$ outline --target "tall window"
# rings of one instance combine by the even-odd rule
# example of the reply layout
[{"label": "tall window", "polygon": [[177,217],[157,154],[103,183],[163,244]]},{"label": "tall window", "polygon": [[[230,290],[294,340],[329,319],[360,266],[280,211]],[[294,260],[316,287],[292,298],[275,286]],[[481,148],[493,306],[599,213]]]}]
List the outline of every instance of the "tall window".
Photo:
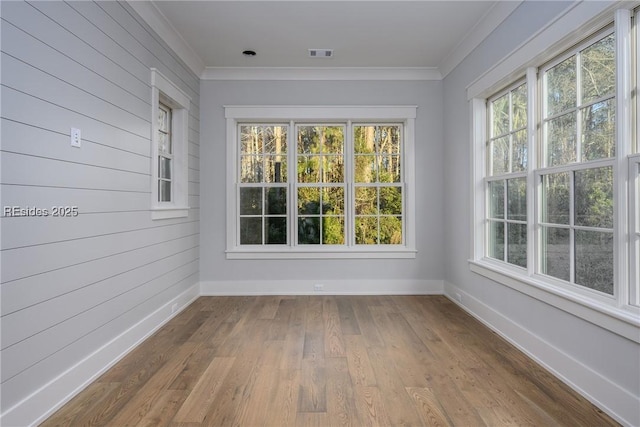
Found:
[{"label": "tall window", "polygon": [[355,234],[356,244],[401,244],[403,240],[402,177],[402,128],[397,125],[357,125],[353,129],[355,172]]},{"label": "tall window", "polygon": [[614,216],[614,176],[613,171],[615,151],[615,101],[616,78],[615,61],[615,40],[612,33],[589,41],[543,69],[543,126],[541,167],[537,171],[541,186],[541,207],[538,220],[541,257],[538,272],[611,295],[615,292],[613,286]]},{"label": "tall window", "polygon": [[287,125],[240,125],[240,175],[239,184],[240,244],[287,244],[287,216]]},{"label": "tall window", "polygon": [[[265,254],[284,256],[326,257],[333,252],[356,255],[361,251],[381,257],[414,257],[413,204],[408,202],[407,193],[413,191],[413,162],[407,162],[406,150],[413,147],[413,122],[416,107],[388,107],[390,120],[383,120],[386,109],[378,107],[227,107],[229,140],[230,164],[234,167],[230,182],[235,183],[227,219],[232,229],[228,235],[228,253],[261,257]],[[278,122],[246,120],[255,114],[259,117],[280,117]],[[298,119],[292,120],[285,115],[294,113]]]},{"label": "tall window", "polygon": [[520,82],[512,88],[501,93],[489,100],[489,138],[487,144],[487,176],[486,180],[487,192],[487,244],[486,251],[488,256],[521,267],[527,267],[527,180],[528,146],[527,117],[527,84]]},{"label": "tall window", "polygon": [[342,245],[345,241],[345,125],[316,125],[302,124],[296,126],[297,151],[296,156],[297,172],[296,176],[297,200],[297,232],[298,244],[305,245],[322,245],[333,244]]},{"label": "tall window", "polygon": [[153,220],[188,216],[188,129],[190,98],[175,84],[157,70],[151,69],[151,85],[152,89],[151,110],[151,216]]},{"label": "tall window", "polygon": [[173,158],[172,147],[171,122],[171,108],[160,102],[158,109],[158,128],[157,132],[158,144],[158,202],[171,202],[172,198],[172,162]]}]

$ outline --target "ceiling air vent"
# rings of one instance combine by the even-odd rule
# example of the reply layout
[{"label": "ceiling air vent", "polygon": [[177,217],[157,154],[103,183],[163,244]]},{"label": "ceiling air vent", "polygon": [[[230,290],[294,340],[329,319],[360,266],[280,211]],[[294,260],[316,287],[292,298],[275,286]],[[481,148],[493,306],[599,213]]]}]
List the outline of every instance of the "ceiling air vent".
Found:
[{"label": "ceiling air vent", "polygon": [[333,49],[309,49],[309,56],[313,58],[331,58],[333,55]]}]

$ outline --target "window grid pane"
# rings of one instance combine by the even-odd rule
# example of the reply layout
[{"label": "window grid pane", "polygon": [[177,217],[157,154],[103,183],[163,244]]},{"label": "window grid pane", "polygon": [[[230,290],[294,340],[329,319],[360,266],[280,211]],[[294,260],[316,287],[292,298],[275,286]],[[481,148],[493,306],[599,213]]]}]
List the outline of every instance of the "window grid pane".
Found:
[{"label": "window grid pane", "polygon": [[[541,196],[539,240],[542,257],[539,263],[539,273],[613,296],[613,270],[614,236],[613,161],[615,154],[616,101],[615,96],[615,36],[610,33],[581,48],[577,48],[571,56],[543,71],[544,86],[543,153],[541,160]],[[597,166],[589,167],[584,162],[598,161]]]},{"label": "window grid pane", "polygon": [[401,127],[397,125],[353,125],[353,147],[355,163],[354,178],[355,183],[354,188],[354,233],[356,245],[403,245],[403,229],[404,225],[402,185],[402,142]]},{"label": "window grid pane", "polygon": [[528,95],[526,83],[519,83],[490,100],[489,128],[490,134],[487,153],[487,168],[489,176],[501,176],[505,179],[487,178],[486,183],[487,198],[486,227],[487,240],[485,250],[488,257],[520,267],[527,268],[527,213],[526,202],[527,192],[525,175],[528,167],[528,146],[527,117]]},{"label": "window grid pane", "polygon": [[299,245],[342,245],[346,244],[345,219],[345,159],[344,152],[345,138],[345,127],[341,125],[319,125],[298,125],[296,129],[297,135],[297,189],[296,193],[298,218],[297,223],[297,236]]},{"label": "window grid pane", "polygon": [[239,245],[285,245],[288,241],[288,190],[286,184],[288,175],[287,160],[288,126],[276,124],[240,124],[239,129],[239,186],[238,190],[239,216]]},{"label": "window grid pane", "polygon": [[172,202],[172,161],[173,157],[172,152],[171,115],[171,108],[160,102],[158,105],[157,130],[158,144],[158,202]]}]

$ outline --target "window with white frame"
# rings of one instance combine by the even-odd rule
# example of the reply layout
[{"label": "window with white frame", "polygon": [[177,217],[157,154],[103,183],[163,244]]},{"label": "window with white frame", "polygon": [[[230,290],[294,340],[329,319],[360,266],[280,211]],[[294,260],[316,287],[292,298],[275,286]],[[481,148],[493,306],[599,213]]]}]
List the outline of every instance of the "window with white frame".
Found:
[{"label": "window with white frame", "polygon": [[486,149],[487,156],[487,175],[486,179],[488,207],[486,216],[487,256],[499,260],[518,266],[527,268],[527,173],[528,151],[527,106],[527,83],[520,81],[515,85],[493,97],[489,101],[489,136]]},{"label": "window with white frame", "polygon": [[[638,340],[629,324],[640,327],[640,191],[640,153],[633,146],[632,111],[640,111],[632,105],[634,70],[631,66],[631,14],[629,10],[619,10],[589,22],[592,36],[577,39],[582,32],[566,32],[567,40],[555,43],[567,49],[545,58],[542,53],[549,42],[544,32],[520,49],[527,50],[536,45],[543,50],[529,52],[529,57],[539,59],[520,63],[521,54],[507,58],[501,65],[468,88],[472,110],[473,192],[474,208],[471,270],[526,293],[633,339]],[[520,64],[506,73],[506,64]],[[526,77],[513,81],[518,72]]]},{"label": "window with white frame", "polygon": [[413,183],[413,158],[407,155],[413,151],[413,133],[416,107],[266,107],[226,107],[230,180],[228,222],[228,257],[269,258],[287,256],[313,258],[340,256],[415,257]]},{"label": "window with white frame", "polygon": [[158,106],[158,128],[157,132],[158,144],[158,151],[157,155],[158,161],[158,202],[171,202],[172,188],[172,181],[171,177],[173,155],[172,150],[171,116],[171,109],[166,105],[160,102]]},{"label": "window with white frame", "polygon": [[542,69],[542,128],[540,165],[536,172],[536,180],[540,182],[540,208],[538,212],[539,273],[612,295],[614,291],[614,160],[616,143],[615,86],[615,37],[610,31],[587,40]]},{"label": "window with white frame", "polygon": [[151,69],[152,104],[151,171],[151,211],[152,219],[158,219],[184,217],[188,215],[188,119],[190,99],[182,90],[156,69]]}]

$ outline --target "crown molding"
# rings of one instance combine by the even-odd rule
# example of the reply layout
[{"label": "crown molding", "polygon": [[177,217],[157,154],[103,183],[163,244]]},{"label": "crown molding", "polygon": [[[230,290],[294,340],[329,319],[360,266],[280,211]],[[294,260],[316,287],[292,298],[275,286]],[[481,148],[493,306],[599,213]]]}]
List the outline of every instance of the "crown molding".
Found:
[{"label": "crown molding", "polygon": [[206,67],[201,75],[201,80],[441,80],[442,76],[438,68],[416,67],[405,68],[395,67]]},{"label": "crown molding", "polygon": [[146,1],[126,0],[127,4],[157,33],[160,37],[197,76],[200,76],[205,68],[205,64],[200,57],[182,37],[176,29],[152,1]]}]

